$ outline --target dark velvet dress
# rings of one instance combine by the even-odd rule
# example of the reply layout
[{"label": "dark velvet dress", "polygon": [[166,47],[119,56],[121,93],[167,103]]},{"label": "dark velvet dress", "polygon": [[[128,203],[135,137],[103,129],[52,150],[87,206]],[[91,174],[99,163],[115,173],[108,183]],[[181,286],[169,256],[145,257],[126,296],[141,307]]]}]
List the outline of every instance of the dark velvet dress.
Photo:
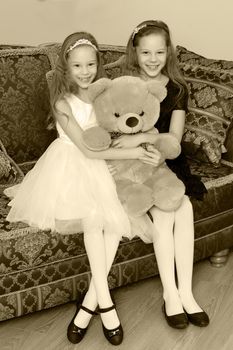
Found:
[{"label": "dark velvet dress", "polygon": [[[170,123],[173,110],[183,110],[187,111],[188,97],[188,92],[187,90],[178,97],[179,93],[179,88],[173,81],[169,80],[167,84],[167,95],[165,99],[161,102],[161,107],[160,116],[155,126],[160,133],[169,132]],[[182,150],[181,153],[176,159],[172,160],[166,160],[167,165],[177,176],[181,180],[182,180],[186,188],[186,194],[189,196],[199,200],[203,200],[203,196],[207,191],[199,176],[191,174],[190,167],[187,158]]]}]

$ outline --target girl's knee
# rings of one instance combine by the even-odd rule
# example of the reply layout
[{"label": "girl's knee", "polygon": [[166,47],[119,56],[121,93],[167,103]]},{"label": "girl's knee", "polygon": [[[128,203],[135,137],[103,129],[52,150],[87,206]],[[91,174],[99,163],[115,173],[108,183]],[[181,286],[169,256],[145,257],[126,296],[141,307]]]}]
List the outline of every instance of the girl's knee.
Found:
[{"label": "girl's knee", "polygon": [[150,211],[153,218],[153,220],[155,228],[153,232],[154,233],[151,233],[153,243],[154,242],[162,235],[165,237],[165,236],[170,235],[173,230],[175,215],[174,211],[168,212],[163,211],[155,207],[153,207]]},{"label": "girl's knee", "polygon": [[185,195],[183,199],[182,205],[183,207],[188,209],[189,210],[193,210],[192,204],[189,197],[186,195]]},{"label": "girl's knee", "polygon": [[88,229],[84,230],[84,239],[87,238],[88,238],[92,237],[93,239],[103,237],[103,231],[102,229],[92,228],[90,229]]},{"label": "girl's knee", "polygon": [[188,196],[185,195],[182,202],[180,206],[177,210],[176,212],[176,216],[180,214],[180,215],[193,214],[193,207],[191,202]]},{"label": "girl's knee", "polygon": [[166,220],[166,222],[175,220],[174,219],[174,211],[165,211],[158,208],[154,206],[150,210],[150,212],[153,218],[154,222],[159,219]]}]

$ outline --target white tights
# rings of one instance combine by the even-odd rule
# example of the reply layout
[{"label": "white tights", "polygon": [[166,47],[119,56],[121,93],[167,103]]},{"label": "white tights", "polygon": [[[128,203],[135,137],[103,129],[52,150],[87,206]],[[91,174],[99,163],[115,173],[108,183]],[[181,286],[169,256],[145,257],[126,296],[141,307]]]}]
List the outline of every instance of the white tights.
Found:
[{"label": "white tights", "polygon": [[[109,272],[113,262],[120,240],[118,236],[110,233],[105,233],[100,229],[93,232],[84,232],[84,242],[91,269],[92,277],[88,290],[83,301],[83,305],[93,311],[94,311],[98,304],[100,308],[104,308],[112,306],[113,303],[110,295],[107,278]],[[119,321],[115,309],[109,312],[101,314],[101,317],[106,328],[111,329],[118,327]],[[82,328],[86,328],[92,316],[81,309],[77,315],[74,321],[76,325]]]},{"label": "white tights", "polygon": [[[163,297],[166,303],[166,311],[169,316],[183,312],[183,307],[189,313],[200,312],[202,310],[196,302],[193,296],[192,289],[193,258],[194,246],[194,235],[193,212],[192,205],[188,197],[185,196],[181,205],[176,211],[166,212],[154,207],[150,210],[154,223],[156,229],[153,234],[153,244],[163,289]],[[178,283],[178,287],[177,289],[175,278],[175,265],[176,267]]]}]

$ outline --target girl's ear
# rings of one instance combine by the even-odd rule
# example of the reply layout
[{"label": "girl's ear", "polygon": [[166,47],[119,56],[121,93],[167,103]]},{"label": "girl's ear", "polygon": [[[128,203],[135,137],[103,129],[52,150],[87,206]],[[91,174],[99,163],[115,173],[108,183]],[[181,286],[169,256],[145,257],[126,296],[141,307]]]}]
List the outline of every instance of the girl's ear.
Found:
[{"label": "girl's ear", "polygon": [[160,102],[163,101],[167,94],[167,90],[165,86],[162,83],[154,81],[147,81],[146,84],[149,91],[152,94],[159,99]]},{"label": "girl's ear", "polygon": [[98,96],[112,85],[112,81],[110,79],[106,78],[102,78],[93,83],[88,87],[88,95],[92,103],[93,102],[94,102],[97,97]]}]

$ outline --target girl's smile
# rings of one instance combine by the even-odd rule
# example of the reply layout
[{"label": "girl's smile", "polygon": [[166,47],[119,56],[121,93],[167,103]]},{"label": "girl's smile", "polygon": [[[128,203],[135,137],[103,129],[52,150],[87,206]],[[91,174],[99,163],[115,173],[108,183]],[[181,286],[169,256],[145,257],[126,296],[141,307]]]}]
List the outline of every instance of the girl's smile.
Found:
[{"label": "girl's smile", "polygon": [[136,52],[141,75],[146,79],[160,79],[162,74],[162,70],[166,64],[167,56],[167,48],[164,37],[160,34],[153,33],[148,35],[141,38],[137,47],[136,48]]}]

